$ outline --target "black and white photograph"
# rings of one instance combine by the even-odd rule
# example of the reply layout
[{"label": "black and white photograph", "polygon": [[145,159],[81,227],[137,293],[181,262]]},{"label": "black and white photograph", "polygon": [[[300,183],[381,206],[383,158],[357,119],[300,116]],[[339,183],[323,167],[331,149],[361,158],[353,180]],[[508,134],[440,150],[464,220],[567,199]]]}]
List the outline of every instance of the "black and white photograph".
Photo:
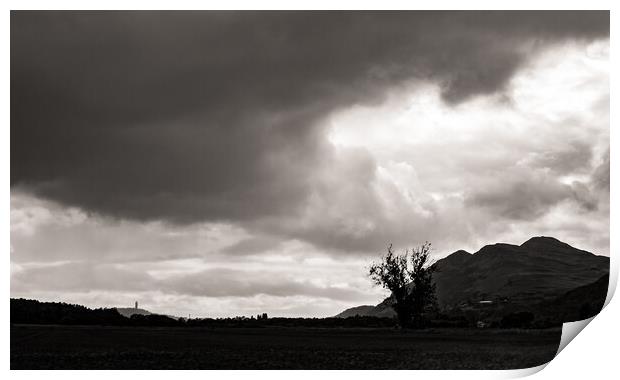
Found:
[{"label": "black and white photograph", "polygon": [[550,362],[558,352],[564,324],[594,318],[604,307],[610,283],[610,10],[436,10],[11,10],[10,15],[10,370],[507,370],[537,367]]}]

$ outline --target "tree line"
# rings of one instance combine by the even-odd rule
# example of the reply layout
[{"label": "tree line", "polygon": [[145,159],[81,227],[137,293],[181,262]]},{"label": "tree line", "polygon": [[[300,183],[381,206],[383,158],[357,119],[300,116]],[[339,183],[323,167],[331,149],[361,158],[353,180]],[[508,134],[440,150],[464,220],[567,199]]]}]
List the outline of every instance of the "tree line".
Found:
[{"label": "tree line", "polygon": [[135,314],[128,318],[122,315],[114,308],[103,308],[91,309],[84,306],[59,302],[41,302],[36,300],[22,299],[10,299],[10,320],[12,324],[48,324],[71,325],[143,326],[190,327],[265,327],[270,326],[293,327],[396,327],[396,322],[391,318],[382,318],[366,316],[358,316],[346,318],[287,318],[281,317],[267,318],[266,314],[260,314],[260,318],[249,317],[217,318],[173,318],[168,316],[156,314],[143,315]]}]

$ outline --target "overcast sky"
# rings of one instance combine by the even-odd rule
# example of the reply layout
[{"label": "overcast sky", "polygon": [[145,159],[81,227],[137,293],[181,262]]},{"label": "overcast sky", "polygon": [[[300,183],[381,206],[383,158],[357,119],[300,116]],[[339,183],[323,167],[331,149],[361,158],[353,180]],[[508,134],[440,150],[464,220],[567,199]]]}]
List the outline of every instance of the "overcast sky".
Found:
[{"label": "overcast sky", "polygon": [[391,243],[399,250],[431,241],[436,259],[462,248],[474,252],[489,242],[522,243],[533,236],[546,235],[597,254],[609,255],[609,12],[490,12],[308,13],[233,12],[11,13],[11,296],[78,303],[90,306],[131,306],[136,299],[147,310],[177,315],[228,316],[264,313],[285,316],[330,316],[350,306],[379,303],[386,292],[374,287],[365,275],[369,264]]}]

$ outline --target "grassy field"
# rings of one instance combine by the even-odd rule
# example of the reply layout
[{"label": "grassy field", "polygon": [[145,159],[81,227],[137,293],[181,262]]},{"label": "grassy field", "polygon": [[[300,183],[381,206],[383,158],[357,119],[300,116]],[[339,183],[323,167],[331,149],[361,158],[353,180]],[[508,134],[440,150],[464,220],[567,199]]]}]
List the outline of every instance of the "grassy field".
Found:
[{"label": "grassy field", "polygon": [[10,369],[507,369],[532,367],[548,362],[554,357],[560,341],[561,329],[535,330],[439,329],[406,332],[390,329],[347,329],[277,328],[164,328],[16,325],[11,327]]}]

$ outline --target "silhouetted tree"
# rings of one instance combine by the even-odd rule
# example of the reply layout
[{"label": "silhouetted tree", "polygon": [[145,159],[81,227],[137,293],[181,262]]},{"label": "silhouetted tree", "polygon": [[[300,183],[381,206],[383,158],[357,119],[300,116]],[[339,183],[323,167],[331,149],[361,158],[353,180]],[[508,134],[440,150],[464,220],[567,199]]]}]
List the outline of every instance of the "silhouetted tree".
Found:
[{"label": "silhouetted tree", "polygon": [[420,247],[410,250],[406,250],[404,254],[395,254],[390,244],[387,253],[380,263],[373,263],[369,269],[369,275],[375,283],[391,291],[393,300],[393,306],[400,324],[404,328],[413,327],[418,328],[424,326],[424,311],[436,304],[435,287],[432,281],[432,275],[435,269],[430,263],[430,254],[431,244],[427,242]]}]

